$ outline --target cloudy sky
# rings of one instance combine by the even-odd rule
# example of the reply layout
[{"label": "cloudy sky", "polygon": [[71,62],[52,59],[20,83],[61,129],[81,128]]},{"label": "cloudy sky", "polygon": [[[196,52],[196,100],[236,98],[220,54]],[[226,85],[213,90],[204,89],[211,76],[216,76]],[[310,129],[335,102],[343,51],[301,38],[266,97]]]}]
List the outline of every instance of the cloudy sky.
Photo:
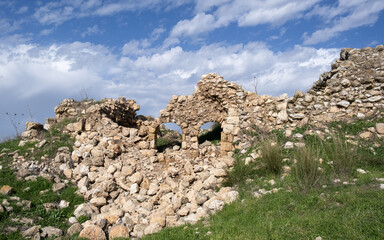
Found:
[{"label": "cloudy sky", "polygon": [[46,1],[0,0],[0,140],[5,137],[15,135],[14,122],[21,132],[24,128],[24,122],[31,120],[43,123],[45,118],[54,116],[53,108],[65,98],[81,99],[86,97],[97,99],[124,96],[129,99],[134,99],[141,107],[140,114],[158,116],[160,110],[165,107],[172,95],[192,94],[195,85],[204,73],[216,72],[228,80],[237,82],[247,90],[254,91],[254,77],[258,82],[257,93],[277,96],[285,92],[291,95],[297,90],[308,90],[321,73],[330,69],[330,65],[339,55],[340,49],[346,47],[359,48],[383,44],[384,28],[384,0],[170,0],[66,0]]}]

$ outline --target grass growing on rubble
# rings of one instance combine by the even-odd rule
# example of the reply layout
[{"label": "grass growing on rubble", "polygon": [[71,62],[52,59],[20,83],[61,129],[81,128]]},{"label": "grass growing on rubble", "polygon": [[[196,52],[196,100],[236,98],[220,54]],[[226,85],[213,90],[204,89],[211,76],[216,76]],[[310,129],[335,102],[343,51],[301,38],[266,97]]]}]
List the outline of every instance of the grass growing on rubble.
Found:
[{"label": "grass growing on rubble", "polygon": [[[77,188],[68,183],[64,189],[57,193],[52,191],[53,182],[38,176],[35,180],[27,181],[16,178],[14,170],[10,167],[12,163],[14,155],[22,156],[27,159],[32,159],[40,161],[42,156],[49,158],[53,158],[60,147],[67,147],[71,149],[73,141],[69,136],[61,133],[56,127],[44,134],[47,142],[42,148],[36,148],[35,146],[38,141],[30,142],[26,142],[24,146],[18,146],[21,139],[18,138],[0,142],[0,187],[7,185],[13,188],[13,193],[7,196],[0,194],[0,204],[5,208],[13,208],[9,211],[0,212],[0,239],[23,239],[21,232],[35,225],[41,225],[41,227],[50,226],[57,227],[65,231],[68,227],[67,222],[68,218],[73,215],[75,205],[84,202],[83,198],[75,193]],[[49,210],[45,210],[44,203],[51,203],[58,204],[62,200],[70,202],[69,207],[60,209],[54,207]],[[17,231],[10,231],[13,227]]]},{"label": "grass growing on rubble", "polygon": [[[153,239],[314,239],[318,237],[325,239],[384,239],[384,189],[380,189],[384,179],[384,138],[374,138],[362,141],[357,138],[345,138],[347,134],[357,134],[369,127],[375,126],[370,122],[359,121],[351,123],[331,123],[329,128],[335,130],[330,134],[319,137],[315,135],[305,134],[306,128],[295,129],[294,133],[300,133],[304,135],[301,141],[305,143],[305,147],[289,149],[282,149],[286,141],[299,142],[295,139],[285,137],[280,130],[276,130],[272,135],[262,136],[266,141],[260,141],[260,137],[255,145],[246,151],[235,154],[236,165],[228,173],[224,186],[234,186],[238,189],[240,197],[237,201],[224,207],[223,211],[219,212],[196,224],[164,229],[158,233],[142,238],[146,240]],[[269,169],[268,161],[272,161],[274,167]],[[291,170],[289,175],[284,168]],[[252,155],[257,157],[246,160]],[[253,133],[257,137],[261,133]],[[264,192],[272,192],[267,194],[259,194]],[[272,138],[275,144],[270,144]],[[380,118],[374,122],[381,122]],[[361,173],[362,168],[366,173]]]},{"label": "grass growing on rubble", "polygon": [[[75,205],[82,203],[84,201],[82,197],[76,194],[76,187],[69,185],[58,193],[54,193],[52,190],[52,182],[39,176],[35,181],[18,180],[12,170],[8,168],[3,168],[0,172],[0,186],[8,185],[12,187],[14,191],[11,195],[5,196],[0,194],[0,202],[4,206],[5,199],[13,209],[12,211],[5,211],[4,213],[0,213],[0,228],[2,231],[2,235],[0,239],[24,239],[21,237],[20,230],[13,233],[6,234],[5,228],[14,227],[26,230],[28,226],[39,225],[43,227],[48,226],[53,226],[65,230],[68,226],[66,222],[73,214]],[[68,201],[70,203],[69,207],[61,209],[52,208],[51,210],[45,210],[43,203],[53,203],[57,204],[62,200]],[[23,219],[28,219],[33,220],[33,224],[18,222]],[[25,207],[26,204],[19,205],[18,203],[22,203],[24,201],[30,201],[30,207]]]}]

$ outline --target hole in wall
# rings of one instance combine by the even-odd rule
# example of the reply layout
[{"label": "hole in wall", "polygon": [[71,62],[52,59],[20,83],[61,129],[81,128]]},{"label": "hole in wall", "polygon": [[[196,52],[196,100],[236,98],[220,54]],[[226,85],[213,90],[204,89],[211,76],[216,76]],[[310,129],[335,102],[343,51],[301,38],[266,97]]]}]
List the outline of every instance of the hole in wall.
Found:
[{"label": "hole in wall", "polygon": [[215,145],[219,145],[219,144],[221,140],[221,133],[222,131],[221,124],[217,122],[208,122],[204,124],[203,124],[200,129],[198,139],[199,144],[201,144],[207,141],[208,141]]},{"label": "hole in wall", "polygon": [[180,127],[175,123],[166,123],[159,125],[159,126],[156,131],[156,144],[158,151],[159,152],[163,152],[167,149],[169,148],[173,148],[177,146],[181,147],[182,137],[182,131]]}]

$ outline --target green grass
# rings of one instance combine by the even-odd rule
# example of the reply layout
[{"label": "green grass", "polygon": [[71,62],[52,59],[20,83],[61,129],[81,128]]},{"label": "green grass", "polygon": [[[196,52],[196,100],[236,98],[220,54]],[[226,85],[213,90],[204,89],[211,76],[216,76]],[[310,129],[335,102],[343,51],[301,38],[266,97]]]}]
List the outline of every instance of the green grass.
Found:
[{"label": "green grass", "polygon": [[[38,177],[36,181],[31,181],[17,180],[12,170],[8,168],[0,170],[0,186],[7,185],[11,186],[14,189],[14,193],[9,196],[4,196],[0,195],[0,199],[8,199],[8,200],[13,208],[12,212],[0,213],[0,230],[7,226],[20,226],[20,224],[11,221],[10,218],[19,218],[26,217],[34,220],[34,225],[41,225],[42,227],[49,226],[54,226],[65,230],[68,226],[66,220],[73,215],[75,205],[77,205],[84,202],[83,198],[75,193],[77,189],[76,187],[70,185],[64,189],[59,193],[54,193],[52,190],[52,182],[40,177]],[[42,204],[47,203],[59,203],[62,199],[70,202],[69,207],[62,209],[53,209],[47,212]],[[31,201],[31,205],[30,209],[23,209],[23,206],[16,206],[17,201],[9,199],[13,196],[17,196],[21,199],[18,201],[26,200]],[[0,237],[0,239],[23,239],[20,234],[14,233],[10,235]],[[40,192],[44,190],[44,194]]]},{"label": "green grass", "polygon": [[321,177],[322,173],[319,168],[320,164],[319,160],[320,158],[318,149],[310,147],[303,147],[298,149],[295,153],[295,157],[296,163],[294,167],[295,171],[295,175],[294,176],[296,180],[298,187],[305,191],[309,190],[317,185]]},{"label": "green grass", "polygon": [[340,121],[336,121],[329,124],[329,128],[337,130],[348,134],[356,135],[370,127],[374,127],[377,123],[384,123],[384,117],[376,117],[378,118],[370,119],[362,119],[354,121],[350,123]]},{"label": "green grass", "polygon": [[[57,154],[57,150],[61,147],[68,147],[70,152],[72,151],[75,140],[67,134],[63,134],[60,129],[62,129],[67,124],[71,122],[71,120],[66,120],[55,125],[48,131],[44,135],[44,139],[48,141],[43,147],[39,148],[35,148],[35,145],[40,141],[30,141],[26,142],[24,146],[20,147],[18,146],[20,142],[21,138],[17,138],[7,141],[0,143],[0,153],[3,152],[9,153],[11,152],[18,151],[19,156],[23,156],[27,159],[41,160],[43,156],[50,158],[54,158]],[[6,156],[2,160],[11,161],[11,156]],[[63,122],[65,123],[63,126]]]},{"label": "green grass", "polygon": [[[164,229],[158,233],[142,238],[146,240],[158,239],[314,239],[319,236],[323,239],[384,239],[384,191],[379,189],[379,183],[374,179],[384,177],[384,139],[370,139],[363,142],[354,139],[352,143],[343,136],[347,134],[357,134],[381,120],[375,119],[367,123],[360,121],[340,126],[340,122],[330,124],[330,128],[337,131],[332,135],[327,135],[323,138],[316,135],[305,134],[307,128],[297,128],[293,132],[304,134],[303,142],[307,145],[301,148],[287,149],[282,149],[282,143],[295,140],[285,136],[283,130],[275,130],[271,133],[265,133],[256,128],[251,133],[256,140],[255,144],[243,154],[237,152],[234,156],[236,161],[232,170],[228,171],[223,186],[235,186],[239,192],[240,199],[233,203],[225,206],[223,210],[196,224]],[[292,168],[291,174],[282,179],[279,172],[270,170],[275,168],[268,166],[268,159],[280,160],[284,158],[289,160],[282,163]],[[263,195],[259,198],[253,197],[253,193],[260,189],[268,190],[281,189],[276,193]],[[262,153],[260,157],[246,165],[245,158],[256,152]],[[277,143],[272,150],[270,141],[263,141],[273,136]],[[365,174],[357,173],[356,168],[362,168],[369,172]],[[341,178],[342,182],[333,182],[337,178]],[[271,179],[275,181],[274,185],[269,184]],[[268,152],[272,154],[264,160],[263,156],[268,156]]]},{"label": "green grass", "polygon": [[[143,238],[144,240],[157,239],[262,239],[314,239],[319,236],[325,239],[383,239],[384,235],[384,205],[382,201],[384,197],[384,191],[367,188],[360,188],[355,186],[334,188],[321,191],[315,191],[305,194],[298,192],[287,192],[283,191],[267,195],[260,199],[248,198],[226,206],[223,211],[209,217],[209,226],[205,226],[202,221],[192,226],[165,229],[159,233]],[[206,236],[207,232],[211,231],[212,235]]]},{"label": "green grass", "polygon": [[283,154],[281,146],[278,145],[277,142],[271,140],[271,139],[267,139],[263,141],[262,141],[260,145],[261,158],[260,159],[267,171],[276,175],[280,174],[282,169],[282,164]]},{"label": "green grass", "polygon": [[[18,147],[21,139],[17,138],[6,141],[0,143],[0,153],[6,153],[6,155],[0,158],[0,164],[3,168],[0,172],[0,187],[7,184],[13,188],[14,193],[9,196],[0,195],[0,200],[7,199],[14,211],[0,213],[0,231],[3,231],[4,227],[11,226],[20,228],[23,224],[11,221],[11,218],[28,218],[34,221],[33,225],[52,226],[65,230],[68,226],[66,222],[73,214],[75,205],[84,202],[83,198],[75,193],[78,189],[70,184],[58,194],[52,191],[52,182],[46,179],[39,177],[34,181],[27,181],[17,179],[13,170],[9,168],[13,160],[13,154],[7,154],[17,152],[19,156],[24,156],[26,159],[41,160],[42,155],[46,157],[46,161],[55,157],[58,149],[61,147],[68,147],[71,152],[74,141],[69,135],[63,134],[61,131],[71,120],[55,124],[52,129],[46,132],[44,136],[47,142],[42,148],[36,148],[35,146],[38,141],[26,142],[24,146]],[[45,203],[59,203],[62,199],[70,202],[69,207],[61,209],[53,209],[46,211],[43,205]],[[6,235],[5,233],[0,236],[0,239],[23,239],[20,232],[17,232]],[[15,203],[26,200],[31,202],[30,209],[24,209],[23,206],[19,206]],[[20,201],[12,200],[11,197],[19,197]]]},{"label": "green grass", "polygon": [[166,150],[164,149],[170,148],[177,145],[180,146],[181,146],[181,143],[179,141],[175,141],[167,138],[158,137],[157,140],[157,146],[158,152],[163,152]]}]

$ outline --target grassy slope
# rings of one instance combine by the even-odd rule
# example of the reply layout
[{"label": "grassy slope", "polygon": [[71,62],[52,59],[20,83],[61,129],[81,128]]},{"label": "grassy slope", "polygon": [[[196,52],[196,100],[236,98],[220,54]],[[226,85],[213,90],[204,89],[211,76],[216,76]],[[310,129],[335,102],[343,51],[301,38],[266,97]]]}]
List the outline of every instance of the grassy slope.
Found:
[{"label": "grassy slope", "polygon": [[[14,193],[9,196],[0,195],[0,204],[3,200],[7,200],[13,208],[13,211],[9,212],[0,213],[0,230],[3,232],[4,227],[23,227],[27,228],[26,224],[17,223],[10,218],[18,218],[16,219],[27,218],[32,219],[34,223],[28,225],[41,225],[41,227],[50,226],[58,227],[65,231],[68,226],[66,222],[72,216],[76,205],[84,202],[83,198],[75,193],[77,189],[76,187],[69,185],[58,193],[53,193],[52,188],[53,182],[43,178],[38,177],[36,181],[30,181],[18,180],[15,175],[14,170],[10,169],[10,165],[13,157],[7,155],[0,158],[0,164],[2,168],[0,171],[0,187],[7,184],[13,188]],[[32,152],[31,149],[35,147],[36,142],[28,142],[22,147],[18,146],[20,139],[15,139],[0,143],[0,153],[10,153],[18,150],[19,156],[26,156],[27,159],[34,159],[38,160],[43,156],[50,158],[54,157],[58,148],[65,146],[71,149],[74,141],[67,135],[61,134],[58,127],[63,127],[59,125],[46,133],[47,144],[43,147],[39,149],[35,148]],[[62,209],[53,209],[47,212],[42,204],[46,203],[58,203],[62,200],[70,201],[70,207]],[[1,234],[0,239],[23,239],[20,232],[7,234]],[[21,206],[16,205],[17,202],[21,202],[23,200],[31,201],[31,205],[30,209],[25,209]],[[11,197],[19,197],[21,200],[12,200]]]},{"label": "grassy slope", "polygon": [[[310,150],[320,145],[319,157],[323,157],[326,161],[336,157],[346,159],[343,163],[347,163],[351,156],[357,160],[350,166],[354,169],[351,173],[340,171],[334,165],[322,163],[318,181],[312,187],[303,189],[299,183],[295,168],[292,164],[292,158],[297,155],[297,150],[283,150],[284,157],[291,159],[292,174],[282,180],[280,175],[273,169],[268,169],[268,165],[263,161],[274,161],[272,156],[272,160],[267,160],[260,158],[248,165],[244,165],[244,160],[250,153],[263,148],[259,146],[249,149],[247,153],[235,155],[236,164],[233,170],[229,173],[226,185],[239,187],[240,199],[234,203],[225,206],[224,210],[201,221],[197,224],[165,229],[158,233],[146,237],[145,240],[154,239],[314,239],[320,235],[323,239],[384,239],[384,190],[379,189],[379,184],[375,178],[384,178],[384,139],[372,139],[360,142],[358,146],[353,150],[355,155],[350,154],[353,144],[335,143],[339,139],[322,141],[319,137],[306,135],[303,140]],[[338,130],[339,135],[355,134],[373,126],[377,122],[383,122],[384,118],[371,122],[358,121],[351,124],[339,123],[332,123],[330,127]],[[298,141],[294,139],[288,139],[279,131],[274,131],[273,136],[268,136],[268,140],[273,139],[281,147],[286,140]],[[270,190],[275,189],[281,189],[276,193],[264,195],[260,198],[253,197],[252,193],[260,189]],[[356,168],[362,168],[369,172],[365,174],[357,173]],[[304,133],[306,129],[301,127],[293,132]],[[267,182],[271,179],[275,179],[276,184],[272,186]],[[342,182],[336,183],[332,181],[340,177]],[[254,133],[255,137],[260,133]]]}]

